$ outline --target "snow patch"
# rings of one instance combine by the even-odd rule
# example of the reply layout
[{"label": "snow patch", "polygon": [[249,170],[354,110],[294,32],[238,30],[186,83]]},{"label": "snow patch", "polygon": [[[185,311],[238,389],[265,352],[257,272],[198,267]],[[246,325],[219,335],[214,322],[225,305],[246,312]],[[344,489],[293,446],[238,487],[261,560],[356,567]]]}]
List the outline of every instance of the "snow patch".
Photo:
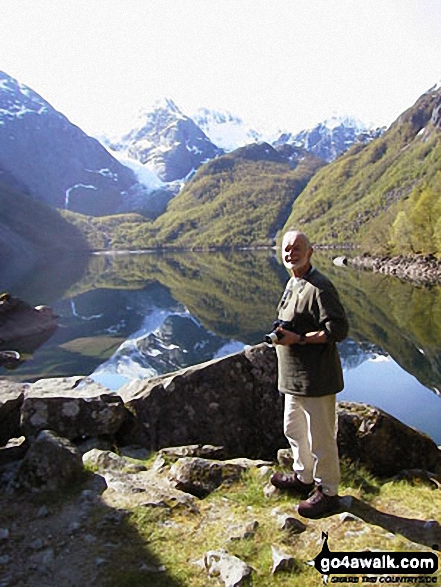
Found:
[{"label": "snow patch", "polygon": [[166,185],[157,175],[157,174],[137,160],[131,158],[125,154],[118,152],[112,152],[112,154],[120,163],[129,168],[134,172],[138,182],[142,184],[147,188],[151,190],[155,190],[164,189]]},{"label": "snow patch", "polygon": [[70,197],[72,190],[79,188],[97,190],[96,186],[79,183],[67,189],[65,193],[65,210],[68,210]]}]

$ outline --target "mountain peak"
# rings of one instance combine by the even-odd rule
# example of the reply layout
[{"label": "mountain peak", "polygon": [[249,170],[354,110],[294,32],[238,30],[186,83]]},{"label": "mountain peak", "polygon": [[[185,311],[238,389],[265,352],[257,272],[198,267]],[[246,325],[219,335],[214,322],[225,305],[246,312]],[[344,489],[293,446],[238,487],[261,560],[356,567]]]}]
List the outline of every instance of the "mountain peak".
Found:
[{"label": "mountain peak", "polygon": [[141,109],[139,113],[139,120],[149,118],[160,115],[174,115],[178,117],[184,117],[183,113],[172,98],[165,97],[161,98],[158,98],[152,102],[152,104]]},{"label": "mountain peak", "polygon": [[321,124],[330,130],[340,127],[352,128],[358,132],[363,132],[369,129],[366,124],[359,120],[347,115],[333,114],[332,116],[324,120]]},{"label": "mountain peak", "polygon": [[201,128],[197,126],[193,119],[185,115],[171,98],[162,98],[154,103],[151,109],[144,109],[140,114],[137,126],[110,147],[121,154],[136,160],[152,171],[163,181],[169,183],[184,180],[205,162],[217,156],[223,151],[210,141]]},{"label": "mountain peak", "polygon": [[367,142],[381,135],[384,129],[370,129],[366,124],[347,115],[339,115],[335,114],[312,128],[304,130],[295,135],[288,133],[284,133],[273,143],[277,148],[285,143],[303,148],[327,162],[331,162],[347,150],[353,144],[359,142]]},{"label": "mountain peak", "polygon": [[9,185],[14,185],[18,182],[27,187],[28,195],[54,208],[62,208],[86,214],[99,215],[119,212],[127,200],[127,194],[137,186],[136,178],[132,170],[122,165],[97,141],[88,136],[30,88],[4,73],[0,73],[0,168],[9,172],[1,178]]},{"label": "mountain peak", "polygon": [[226,151],[231,151],[248,144],[258,142],[265,140],[264,134],[244,121],[241,117],[234,115],[227,110],[215,110],[205,107],[197,109],[191,116],[195,122],[210,139],[213,143]]},{"label": "mountain peak", "polygon": [[36,114],[42,114],[48,111],[50,106],[44,99],[31,89],[0,70],[0,124],[5,124],[5,121],[17,118],[21,118],[27,114],[31,113]]}]

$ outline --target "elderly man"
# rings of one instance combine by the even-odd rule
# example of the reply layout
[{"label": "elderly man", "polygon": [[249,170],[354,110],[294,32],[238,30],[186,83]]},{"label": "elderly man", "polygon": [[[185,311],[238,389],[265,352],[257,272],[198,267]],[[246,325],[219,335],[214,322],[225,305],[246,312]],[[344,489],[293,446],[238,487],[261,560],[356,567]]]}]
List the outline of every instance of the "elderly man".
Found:
[{"label": "elderly man", "polygon": [[335,343],[347,337],[348,322],[336,290],[330,280],[311,265],[312,248],[306,234],[290,229],[283,237],[282,246],[283,261],[291,276],[278,307],[278,318],[290,324],[285,328],[279,327],[276,348],[278,363],[278,388],[285,395],[284,432],[293,452],[293,474],[275,473],[271,479],[272,484],[280,489],[287,489],[303,497],[311,496],[297,506],[299,514],[308,518],[320,518],[339,512],[338,488],[340,480],[340,470],[336,436],[336,394],[344,387],[341,363]]}]

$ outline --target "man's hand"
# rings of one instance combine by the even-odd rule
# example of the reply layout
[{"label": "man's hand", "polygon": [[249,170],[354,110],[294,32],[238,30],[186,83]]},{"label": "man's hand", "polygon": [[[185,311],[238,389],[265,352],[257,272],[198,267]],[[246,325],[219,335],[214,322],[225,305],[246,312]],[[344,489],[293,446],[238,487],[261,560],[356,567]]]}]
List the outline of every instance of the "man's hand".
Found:
[{"label": "man's hand", "polygon": [[305,344],[305,342],[302,342],[300,335],[296,333],[282,328],[283,327],[279,327],[275,329],[283,335],[281,339],[276,343],[283,346],[287,346],[295,344]]}]

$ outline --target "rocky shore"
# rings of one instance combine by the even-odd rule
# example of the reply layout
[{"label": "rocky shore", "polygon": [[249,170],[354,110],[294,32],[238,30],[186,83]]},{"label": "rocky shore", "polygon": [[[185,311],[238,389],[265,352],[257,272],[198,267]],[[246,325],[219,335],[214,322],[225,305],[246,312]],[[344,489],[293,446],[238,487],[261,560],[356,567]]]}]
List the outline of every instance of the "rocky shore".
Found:
[{"label": "rocky shore", "polygon": [[353,267],[395,276],[405,281],[411,281],[419,284],[432,285],[441,284],[441,262],[433,255],[430,254],[426,255],[417,255],[414,257],[398,256],[390,257],[375,257],[368,255],[362,255],[356,256],[348,260],[348,264]]},{"label": "rocky shore", "polygon": [[[27,385],[0,380],[0,488],[2,493],[0,513],[0,587],[66,587],[138,585],[110,579],[119,573],[112,553],[127,550],[126,519],[141,509],[145,516],[158,516],[158,524],[173,531],[174,525],[183,524],[184,535],[192,528],[211,527],[215,519],[223,520],[223,547],[198,552],[186,565],[198,565],[198,583],[177,583],[156,557],[148,556],[140,538],[132,534],[131,550],[137,546],[143,558],[131,562],[148,585],[245,585],[255,571],[235,554],[237,541],[255,539],[260,524],[269,525],[278,538],[268,575],[296,571],[291,548],[282,548],[289,533],[300,547],[319,534],[320,523],[302,520],[293,506],[277,508],[284,503],[267,480],[276,467],[289,468],[292,461],[282,431],[282,401],[277,391],[275,350],[260,344],[243,352],[150,380],[134,381],[115,394],[86,378],[47,379]],[[339,449],[342,460],[350,467],[362,467],[380,479],[402,478],[421,479],[438,492],[441,480],[441,451],[429,437],[408,427],[382,411],[369,406],[342,402],[339,406]],[[433,519],[423,519],[386,514],[349,494],[341,498],[341,513],[326,524],[336,529],[350,516],[356,517],[358,530],[362,533],[372,524],[422,547],[441,550],[441,525]],[[228,498],[206,499],[251,476],[256,479],[272,516],[253,514],[245,504],[244,515],[227,506]],[[157,456],[147,465],[149,455]]]}]

